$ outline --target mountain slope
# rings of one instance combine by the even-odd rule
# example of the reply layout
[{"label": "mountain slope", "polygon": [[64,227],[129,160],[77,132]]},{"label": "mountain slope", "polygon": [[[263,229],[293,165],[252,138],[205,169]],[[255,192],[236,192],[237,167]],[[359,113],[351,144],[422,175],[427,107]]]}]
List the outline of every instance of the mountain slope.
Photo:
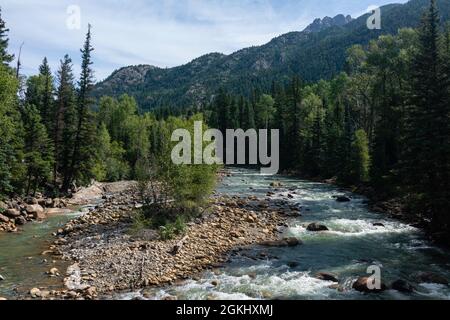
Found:
[{"label": "mountain slope", "polygon": [[[429,0],[413,0],[403,5],[395,4],[382,7],[382,30],[369,30],[366,25],[368,13],[354,20],[342,15],[315,21],[302,32],[291,32],[275,38],[263,46],[246,48],[229,55],[214,53],[200,57],[185,65],[168,69],[142,65],[123,68],[117,71],[96,86],[94,94],[97,98],[105,95],[118,96],[126,92],[136,98],[142,110],[148,110],[163,105],[182,106],[199,105],[209,101],[221,86],[235,94],[250,95],[252,88],[258,88],[265,91],[269,90],[273,81],[286,81],[296,73],[307,81],[316,81],[320,79],[328,79],[344,70],[346,50],[354,44],[365,44],[383,34],[395,34],[399,28],[418,26],[424,9],[429,5]],[[450,0],[437,0],[443,21],[449,20]]]}]

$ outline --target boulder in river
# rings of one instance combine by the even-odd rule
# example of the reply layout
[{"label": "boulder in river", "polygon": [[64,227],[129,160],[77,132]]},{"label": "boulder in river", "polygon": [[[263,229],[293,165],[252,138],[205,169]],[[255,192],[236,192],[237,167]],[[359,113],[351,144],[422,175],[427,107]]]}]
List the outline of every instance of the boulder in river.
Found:
[{"label": "boulder in river", "polygon": [[449,285],[448,280],[444,277],[438,274],[431,272],[420,272],[416,274],[414,278],[420,283],[432,283],[436,284]]},{"label": "boulder in river", "polygon": [[293,247],[298,246],[302,244],[302,241],[294,237],[289,237],[291,238],[285,238],[280,240],[270,241],[266,241],[261,243],[261,245],[271,247]]},{"label": "boulder in river", "polygon": [[269,185],[274,188],[278,188],[283,186],[281,182],[277,181],[275,182],[273,182]]},{"label": "boulder in river", "polygon": [[37,219],[41,220],[46,218],[46,214],[44,210],[41,205],[35,204],[37,205],[30,205],[26,206],[26,210],[28,214],[32,214],[35,219]]},{"label": "boulder in river", "polygon": [[320,272],[316,274],[316,278],[321,280],[335,282],[339,282],[339,281],[336,275],[330,273],[324,272]]},{"label": "boulder in river", "polygon": [[352,200],[349,197],[345,196],[337,196],[336,199],[336,201],[342,203],[346,202],[350,202]]},{"label": "boulder in river", "polygon": [[313,232],[329,231],[328,227],[325,226],[325,225],[317,223],[312,223],[307,226],[307,230]]},{"label": "boulder in river", "polygon": [[397,291],[404,293],[412,293],[415,289],[409,282],[400,279],[395,281],[391,284],[391,288]]},{"label": "boulder in river", "polygon": [[368,277],[361,277],[353,284],[352,288],[357,291],[365,293],[379,293],[384,291],[387,290],[387,286],[384,284],[382,282],[379,289],[370,289],[370,285],[369,281],[372,281],[372,279]]},{"label": "boulder in river", "polygon": [[373,223],[373,226],[378,227],[384,227],[386,226],[382,223]]}]

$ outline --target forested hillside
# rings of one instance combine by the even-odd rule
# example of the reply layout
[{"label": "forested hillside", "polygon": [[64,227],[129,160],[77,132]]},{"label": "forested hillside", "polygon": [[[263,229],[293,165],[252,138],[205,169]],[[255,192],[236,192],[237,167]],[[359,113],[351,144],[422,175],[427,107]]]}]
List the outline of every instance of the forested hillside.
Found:
[{"label": "forested hillside", "polygon": [[[158,180],[163,196],[152,203],[168,205],[168,199],[175,199],[176,210],[169,210],[174,219],[187,208],[194,208],[206,198],[214,186],[216,166],[176,166],[169,159],[173,143],[170,139],[172,131],[181,127],[191,131],[194,119],[205,119],[209,126],[223,130],[231,128],[281,129],[281,168],[308,177],[331,179],[346,186],[363,186],[371,188],[376,199],[398,199],[409,213],[424,219],[433,232],[443,238],[448,237],[450,200],[450,28],[441,21],[450,13],[448,1],[420,1],[403,6],[391,6],[388,15],[400,25],[411,16],[423,16],[418,27],[401,29],[393,35],[383,35],[364,45],[347,46],[342,61],[346,71],[330,77],[339,70],[331,68],[323,80],[303,79],[297,74],[283,73],[282,78],[267,77],[271,72],[249,75],[241,71],[240,76],[247,89],[241,90],[224,85],[214,92],[214,98],[205,104],[201,115],[188,104],[181,108],[158,108],[151,112],[139,112],[139,101],[131,96],[137,92],[130,89],[130,95],[103,97],[97,102],[92,97],[94,87],[92,58],[93,48],[90,27],[82,51],[80,76],[76,82],[70,56],[64,56],[55,76],[44,58],[38,74],[23,81],[19,73],[10,66],[13,57],[8,52],[8,30],[4,21],[0,20],[0,196],[7,197],[45,192],[52,195],[67,194],[78,185],[88,184],[91,180],[112,181],[123,179],[138,179],[144,187]],[[361,18],[342,27],[325,29],[327,42],[332,47],[339,43],[350,44],[342,36],[342,30],[357,35]],[[214,66],[217,59],[229,59],[217,53],[196,60],[184,69],[197,68],[196,76],[209,79],[204,67],[205,61]],[[275,39],[274,44],[290,37],[323,37],[321,32],[306,36],[299,33]],[[133,83],[144,77],[139,66],[133,69]],[[153,75],[163,70],[146,67]],[[255,47],[236,54],[244,56],[246,51],[262,50]],[[266,82],[269,89],[263,91],[260,84]],[[297,56],[299,66],[304,60]]]},{"label": "forested hillside", "polygon": [[[355,44],[367,45],[370,41],[384,34],[396,34],[399,28],[417,27],[420,21],[421,14],[428,4],[428,0],[413,0],[403,5],[389,5],[382,7],[382,30],[369,30],[366,25],[368,14],[345,24],[346,19],[327,19],[318,26],[318,22],[314,23],[303,32],[292,32],[276,38],[263,46],[244,49],[230,55],[214,53],[199,58],[185,65],[168,69],[146,66],[125,67],[115,72],[103,82],[97,84],[93,93],[98,98],[104,95],[118,97],[126,92],[136,99],[141,110],[149,110],[159,107],[185,108],[192,105],[199,107],[210,102],[211,98],[221,87],[236,95],[252,96],[254,89],[264,92],[269,92],[273,81],[286,84],[293,75],[297,75],[306,82],[313,82],[322,79],[330,79],[345,70],[346,49]],[[437,0],[441,13],[442,22],[447,21],[450,14],[450,3],[446,0]]]}]

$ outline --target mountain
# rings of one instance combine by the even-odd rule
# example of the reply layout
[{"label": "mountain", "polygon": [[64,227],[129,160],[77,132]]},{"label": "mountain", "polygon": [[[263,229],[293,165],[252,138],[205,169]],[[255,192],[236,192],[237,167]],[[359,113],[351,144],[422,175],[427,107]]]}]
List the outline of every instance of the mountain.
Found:
[{"label": "mountain", "polygon": [[343,26],[352,21],[353,20],[351,16],[349,15],[345,16],[341,14],[339,15],[338,15],[333,18],[328,17],[328,16],[322,19],[318,18],[314,20],[314,22],[309,25],[303,32],[310,33],[315,32],[319,32],[331,27],[336,26]]},{"label": "mountain", "polygon": [[[382,7],[382,30],[368,30],[366,21],[370,15],[366,14],[354,20],[347,16],[340,15],[334,18],[317,19],[302,32],[291,32],[275,38],[265,45],[246,48],[229,55],[213,53],[202,56],[185,65],[167,69],[145,65],[126,67],[116,71],[104,81],[96,85],[94,92],[96,98],[107,95],[116,97],[126,93],[135,97],[142,110],[150,110],[156,107],[166,105],[184,107],[209,102],[218,89],[222,87],[235,94],[250,96],[254,87],[264,91],[269,91],[273,81],[286,82],[295,74],[310,82],[333,77],[345,68],[346,49],[355,44],[366,44],[384,34],[395,34],[399,28],[418,26],[423,12],[429,6],[429,0],[412,0],[405,4],[393,4]],[[450,12],[450,0],[437,0],[443,21],[449,20]]]}]

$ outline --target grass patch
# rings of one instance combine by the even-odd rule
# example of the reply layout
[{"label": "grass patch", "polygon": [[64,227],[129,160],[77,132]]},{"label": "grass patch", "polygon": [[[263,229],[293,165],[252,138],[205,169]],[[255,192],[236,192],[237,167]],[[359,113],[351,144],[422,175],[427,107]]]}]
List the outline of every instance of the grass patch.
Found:
[{"label": "grass patch", "polygon": [[132,224],[129,230],[129,234],[137,234],[141,231],[147,229],[158,230],[161,240],[170,240],[186,232],[186,223],[189,219],[189,217],[184,215],[179,215],[175,217],[167,212],[166,216],[162,211],[158,211],[157,215],[150,215],[146,209],[136,211],[134,215],[133,214]]}]

